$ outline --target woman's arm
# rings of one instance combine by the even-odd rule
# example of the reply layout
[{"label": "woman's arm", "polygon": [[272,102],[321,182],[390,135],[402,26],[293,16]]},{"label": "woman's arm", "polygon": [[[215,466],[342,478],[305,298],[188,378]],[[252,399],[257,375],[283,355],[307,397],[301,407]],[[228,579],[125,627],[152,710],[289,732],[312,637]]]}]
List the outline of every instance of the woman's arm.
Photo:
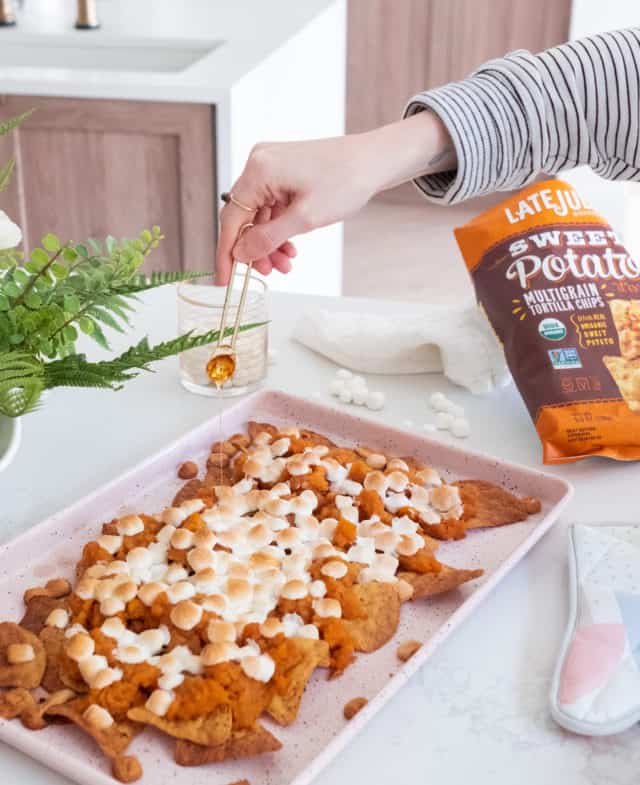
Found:
[{"label": "woman's arm", "polygon": [[[366,133],[312,141],[260,144],[254,148],[241,175],[232,188],[233,196],[244,205],[258,209],[255,218],[235,204],[227,204],[221,211],[221,228],[217,251],[216,278],[219,284],[227,284],[233,255],[242,260],[255,259],[254,267],[265,275],[274,268],[284,273],[290,271],[296,248],[288,241],[291,237],[340,220],[362,207],[375,193],[426,174],[455,169],[455,156],[452,142],[441,120],[430,110]],[[244,233],[236,246],[240,226],[252,219],[256,225]]]},{"label": "woman's arm", "polygon": [[521,187],[542,172],[553,173],[585,163],[601,176],[612,179],[640,179],[640,29],[628,29],[567,43],[536,55],[521,50],[483,65],[468,79],[417,95],[408,104],[405,115],[410,117],[427,108],[439,115],[452,138],[458,162],[458,169],[445,175],[419,177],[416,182],[426,196],[444,203],[454,203],[476,195]]}]

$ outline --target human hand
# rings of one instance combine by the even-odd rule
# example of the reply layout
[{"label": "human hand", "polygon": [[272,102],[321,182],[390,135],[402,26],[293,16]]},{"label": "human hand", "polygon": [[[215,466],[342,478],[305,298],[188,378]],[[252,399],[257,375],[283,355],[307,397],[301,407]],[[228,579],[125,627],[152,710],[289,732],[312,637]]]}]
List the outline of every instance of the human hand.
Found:
[{"label": "human hand", "polygon": [[[439,119],[430,112],[423,112],[408,119],[362,134],[308,141],[260,144],[253,148],[244,170],[232,188],[233,197],[241,204],[255,209],[253,214],[230,202],[222,208],[216,262],[216,283],[227,285],[233,260],[254,261],[254,269],[266,275],[274,269],[288,274],[297,251],[290,238],[343,219],[359,209],[377,192],[426,172],[431,157],[445,149],[450,140]],[[255,224],[241,233],[241,228],[248,222]]]}]

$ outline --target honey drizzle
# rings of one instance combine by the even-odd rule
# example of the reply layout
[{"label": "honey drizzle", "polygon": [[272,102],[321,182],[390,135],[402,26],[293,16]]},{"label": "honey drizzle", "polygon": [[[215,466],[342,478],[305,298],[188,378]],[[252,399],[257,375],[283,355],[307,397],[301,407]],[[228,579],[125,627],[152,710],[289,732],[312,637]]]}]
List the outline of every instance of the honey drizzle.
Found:
[{"label": "honey drizzle", "polygon": [[236,360],[233,353],[226,353],[214,354],[208,362],[206,366],[207,376],[219,391],[223,384],[231,378],[235,371],[236,367]]}]

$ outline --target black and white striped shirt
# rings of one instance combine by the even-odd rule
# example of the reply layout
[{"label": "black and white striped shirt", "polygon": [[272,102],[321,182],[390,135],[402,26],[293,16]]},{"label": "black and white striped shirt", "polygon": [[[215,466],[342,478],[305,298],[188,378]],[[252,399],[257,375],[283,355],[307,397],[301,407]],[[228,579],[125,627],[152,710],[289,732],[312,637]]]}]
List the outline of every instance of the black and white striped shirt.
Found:
[{"label": "black and white striped shirt", "polygon": [[511,190],[527,184],[542,172],[551,174],[586,163],[598,174],[609,179],[640,180],[640,27],[597,35],[564,44],[536,55],[520,50],[484,64],[465,80],[422,93],[412,98],[405,110],[405,117],[428,108],[440,117],[450,134],[457,154],[457,171],[422,176],[416,182],[426,196],[439,202],[452,203],[497,190]]}]

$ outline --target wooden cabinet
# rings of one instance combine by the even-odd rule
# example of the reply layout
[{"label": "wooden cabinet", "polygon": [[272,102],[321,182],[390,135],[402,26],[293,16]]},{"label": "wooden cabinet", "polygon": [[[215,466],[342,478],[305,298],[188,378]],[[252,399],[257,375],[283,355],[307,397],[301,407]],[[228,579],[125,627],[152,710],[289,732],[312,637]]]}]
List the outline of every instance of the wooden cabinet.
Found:
[{"label": "wooden cabinet", "polygon": [[214,109],[208,105],[24,96],[0,97],[0,119],[15,116],[35,106],[37,111],[21,126],[7,137],[0,137],[0,163],[13,154],[18,164],[11,187],[0,198],[0,207],[22,226],[27,250],[38,244],[42,235],[51,230],[64,239],[100,238],[110,233],[118,237],[133,237],[142,229],[158,223],[167,237],[148,261],[149,269],[213,269],[216,228],[214,145]]},{"label": "wooden cabinet", "polygon": [[473,69],[487,60],[521,47],[536,52],[565,41],[568,37],[571,0],[349,0],[348,27],[347,126],[349,132],[358,132],[398,119],[407,100],[416,92],[463,78]]}]

